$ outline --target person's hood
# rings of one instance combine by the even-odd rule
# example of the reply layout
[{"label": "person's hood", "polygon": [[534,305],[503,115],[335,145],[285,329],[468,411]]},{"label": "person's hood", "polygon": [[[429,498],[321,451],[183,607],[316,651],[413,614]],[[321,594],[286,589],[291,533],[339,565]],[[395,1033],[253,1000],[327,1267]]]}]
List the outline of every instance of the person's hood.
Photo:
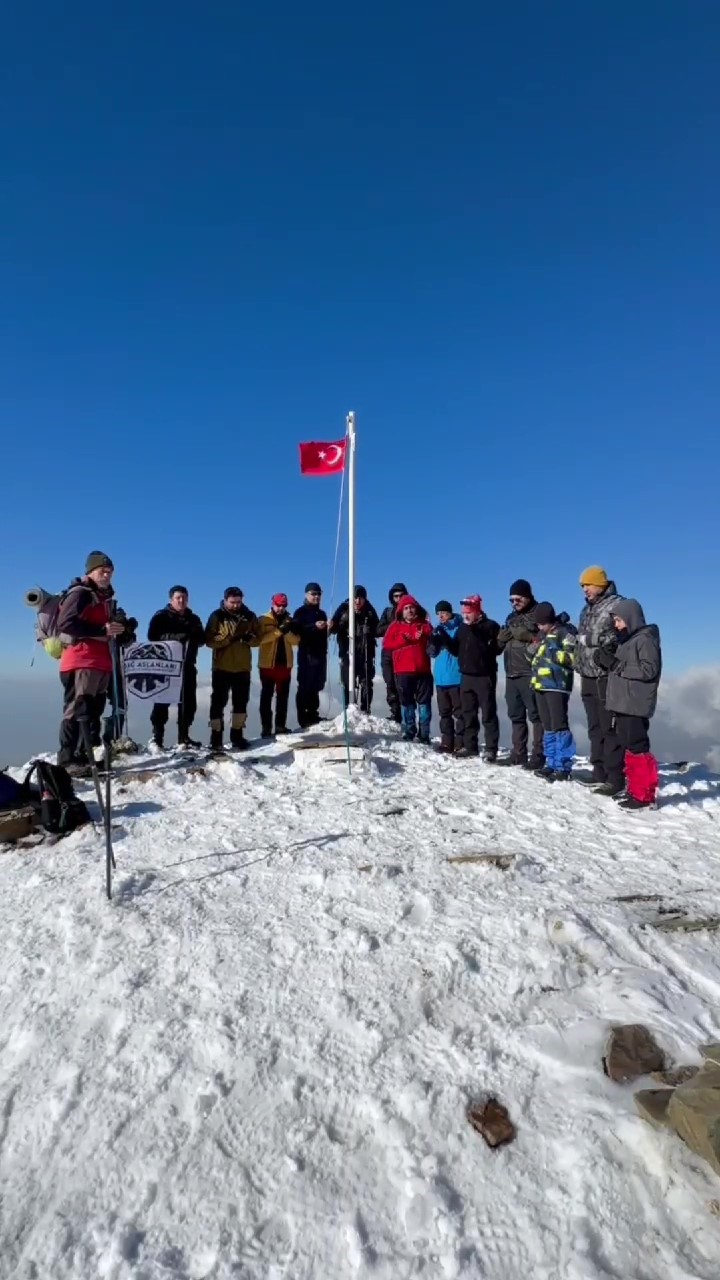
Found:
[{"label": "person's hood", "polygon": [[613,580],[609,580],[607,586],[604,590],[601,596],[598,597],[593,603],[593,605],[597,604],[609,597],[619,594],[616,584]]},{"label": "person's hood", "polygon": [[407,592],[407,588],[405,584],[401,582],[396,582],[390,589],[388,593],[388,599],[390,604],[393,605],[393,597],[395,592],[402,592],[404,596]]},{"label": "person's hood", "polygon": [[639,630],[647,625],[642,607],[636,599],[621,599],[613,608],[613,615],[619,617],[626,623],[628,635],[632,635]]},{"label": "person's hood", "polygon": [[189,604],[183,614],[172,608],[170,604],[168,602],[155,612],[160,613],[166,613],[173,618],[182,618],[191,616],[192,613]]},{"label": "person's hood", "polygon": [[404,609],[409,606],[414,606],[422,617],[426,616],[426,612],[416,599],[411,594],[405,594],[399,599],[396,609],[396,618],[400,619]]}]

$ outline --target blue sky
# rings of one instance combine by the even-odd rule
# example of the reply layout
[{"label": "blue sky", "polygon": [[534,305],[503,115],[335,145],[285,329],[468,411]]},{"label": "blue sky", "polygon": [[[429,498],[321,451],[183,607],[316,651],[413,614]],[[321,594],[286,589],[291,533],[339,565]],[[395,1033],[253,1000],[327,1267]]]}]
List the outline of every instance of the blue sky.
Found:
[{"label": "blue sky", "polygon": [[19,603],[26,585],[61,587],[96,546],[113,555],[120,601],[146,621],[175,581],[187,582],[197,611],[207,615],[228,583],[239,583],[257,611],[280,589],[298,603],[308,577],[331,585],[337,482],[299,477],[297,441],[341,436],[348,408],[358,413],[358,574],[378,606],[399,576],[427,603],[479,589],[494,617],[505,614],[510,580],[529,576],[539,595],[576,614],[581,602],[577,576],[586,563],[603,563],[661,626],[670,669],[716,658],[720,372],[718,362],[720,167],[719,9],[716,3],[552,3],[339,6],[141,5],[132,1],[116,11],[88,4],[16,8],[4,19],[0,196],[0,397],[3,432],[1,668],[5,673],[28,665],[33,617]]}]

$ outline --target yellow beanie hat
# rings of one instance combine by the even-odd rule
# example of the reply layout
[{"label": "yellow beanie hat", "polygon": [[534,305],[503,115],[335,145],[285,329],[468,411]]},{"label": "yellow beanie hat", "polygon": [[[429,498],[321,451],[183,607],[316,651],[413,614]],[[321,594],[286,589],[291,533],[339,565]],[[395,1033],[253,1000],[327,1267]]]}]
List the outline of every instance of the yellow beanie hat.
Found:
[{"label": "yellow beanie hat", "polygon": [[609,586],[609,580],[605,570],[599,566],[590,566],[582,572],[579,580],[582,587],[588,586],[601,587],[603,588]]}]

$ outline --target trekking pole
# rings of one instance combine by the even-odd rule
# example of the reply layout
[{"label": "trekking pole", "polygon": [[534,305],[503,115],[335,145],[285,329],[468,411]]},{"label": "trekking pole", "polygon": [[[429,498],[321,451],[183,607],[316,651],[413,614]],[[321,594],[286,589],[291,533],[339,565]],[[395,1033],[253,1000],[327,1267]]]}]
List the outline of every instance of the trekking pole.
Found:
[{"label": "trekking pole", "polygon": [[120,699],[121,691],[118,673],[119,651],[118,642],[114,636],[109,641],[112,664],[113,698],[113,726],[114,740],[119,741],[122,736],[123,722],[123,709]]},{"label": "trekking pole", "polygon": [[111,762],[111,744],[106,741],[105,746],[105,801],[103,814],[105,833],[106,867],[106,894],[109,901],[112,896],[112,872],[116,867],[116,863],[112,843],[111,823],[112,815],[112,785]]},{"label": "trekking pole", "polygon": [[78,718],[82,741],[88,760],[100,810],[103,822],[105,818],[105,808],[100,778],[94,754],[94,749],[92,743],[89,721],[86,717]]}]

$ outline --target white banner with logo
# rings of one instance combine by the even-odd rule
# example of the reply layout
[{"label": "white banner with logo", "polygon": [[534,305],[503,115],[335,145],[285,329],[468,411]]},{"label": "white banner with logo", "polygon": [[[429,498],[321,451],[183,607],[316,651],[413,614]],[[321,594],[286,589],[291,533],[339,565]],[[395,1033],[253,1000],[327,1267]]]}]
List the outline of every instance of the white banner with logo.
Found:
[{"label": "white banner with logo", "polygon": [[128,698],[132,698],[151,706],[157,703],[178,704],[182,698],[183,646],[180,641],[143,641],[127,647],[124,652],[124,671]]}]

